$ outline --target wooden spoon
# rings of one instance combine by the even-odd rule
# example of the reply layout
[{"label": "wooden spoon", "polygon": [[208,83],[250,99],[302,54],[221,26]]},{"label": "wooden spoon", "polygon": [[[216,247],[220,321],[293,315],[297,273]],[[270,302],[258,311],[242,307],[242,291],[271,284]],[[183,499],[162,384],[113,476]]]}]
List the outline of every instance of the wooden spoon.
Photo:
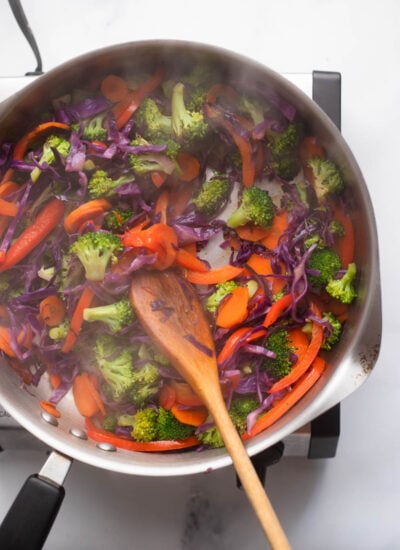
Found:
[{"label": "wooden spoon", "polygon": [[143,327],[181,375],[204,402],[220,432],[245,491],[268,540],[273,550],[291,550],[288,541],[238,433],[231,421],[220,388],[215,350],[209,324],[195,290],[192,285],[172,270],[162,271],[139,271],[134,277],[130,292],[130,300]]}]

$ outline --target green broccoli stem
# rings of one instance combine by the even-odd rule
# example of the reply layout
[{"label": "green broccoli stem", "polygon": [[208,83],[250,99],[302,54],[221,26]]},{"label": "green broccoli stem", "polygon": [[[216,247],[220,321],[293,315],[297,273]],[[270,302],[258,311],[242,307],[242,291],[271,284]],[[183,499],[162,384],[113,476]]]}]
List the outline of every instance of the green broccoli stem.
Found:
[{"label": "green broccoli stem", "polygon": [[184,100],[184,85],[181,83],[177,83],[173,89],[171,102],[172,108],[172,129],[174,133],[178,138],[182,137],[183,133],[184,124],[183,122],[186,115],[187,117],[187,112]]}]

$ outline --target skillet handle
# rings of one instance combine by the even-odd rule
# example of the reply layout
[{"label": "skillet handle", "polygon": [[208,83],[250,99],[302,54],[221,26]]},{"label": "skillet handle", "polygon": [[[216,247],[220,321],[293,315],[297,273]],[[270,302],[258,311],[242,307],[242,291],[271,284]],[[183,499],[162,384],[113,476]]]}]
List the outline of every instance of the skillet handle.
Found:
[{"label": "skillet handle", "polygon": [[0,527],[0,547],[9,550],[41,550],[47,538],[65,496],[65,490],[61,484],[64,480],[69,470],[71,463],[70,459],[58,453],[52,452],[39,474],[33,474],[27,479],[3,521]]}]

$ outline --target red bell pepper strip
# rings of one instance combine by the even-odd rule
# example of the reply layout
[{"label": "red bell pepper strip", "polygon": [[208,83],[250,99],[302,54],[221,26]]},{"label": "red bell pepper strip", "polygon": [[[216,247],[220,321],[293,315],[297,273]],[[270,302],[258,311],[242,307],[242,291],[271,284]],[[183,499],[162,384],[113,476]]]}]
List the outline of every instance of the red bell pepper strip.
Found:
[{"label": "red bell pepper strip", "polygon": [[322,358],[316,357],[310,369],[306,371],[293,387],[291,391],[286,394],[282,399],[273,403],[273,405],[266,413],[259,417],[255,424],[250,431],[241,437],[245,440],[249,439],[252,437],[263,431],[274,423],[299,401],[318,380],[324,370],[326,363]]},{"label": "red bell pepper strip", "polygon": [[286,294],[273,303],[271,307],[268,311],[264,320],[263,325],[266,329],[270,326],[275,323],[275,322],[284,310],[288,308],[292,303],[293,298],[291,294]]},{"label": "red bell pepper strip", "polygon": [[347,269],[348,265],[354,260],[355,246],[355,242],[354,227],[350,216],[341,208],[339,207],[334,210],[333,219],[340,222],[342,224],[344,231],[344,236],[338,237],[333,247],[340,257],[343,269]]},{"label": "red bell pepper strip", "polygon": [[164,72],[162,68],[159,68],[152,77],[151,77],[138,88],[130,92],[119,102],[115,104],[112,110],[115,116],[118,129],[121,129],[128,121],[135,112],[144,98],[160,84],[164,76]]},{"label": "red bell pepper strip", "polygon": [[131,451],[144,452],[160,452],[177,450],[194,446],[199,445],[199,441],[196,436],[191,436],[184,440],[172,440],[160,441],[138,442],[117,436],[110,432],[97,427],[90,418],[85,418],[85,423],[88,437],[95,441],[108,443],[114,445],[115,447]]},{"label": "red bell pepper strip", "polygon": [[[305,353],[301,356],[288,374],[273,384],[273,386],[269,389],[269,393],[275,393],[284,389],[293,384],[304,374],[315,359],[320,351],[321,345],[323,343],[324,333],[322,325],[315,320],[313,323],[312,333],[310,343]],[[312,305],[313,312],[318,314],[316,306]]]},{"label": "red bell pepper strip", "polygon": [[[62,130],[68,130],[70,129],[69,125],[59,122],[51,121],[42,123],[37,126],[32,130],[25,134],[16,144],[13,151],[13,160],[23,160],[24,157],[30,145],[36,140],[44,134],[51,132],[55,129]],[[5,182],[11,178],[14,172],[14,168],[10,168],[5,173],[0,183],[1,184]]]},{"label": "red bell pepper strip", "polygon": [[243,344],[251,342],[265,335],[266,331],[262,329],[253,332],[251,328],[245,326],[239,328],[230,335],[227,339],[223,347],[219,353],[217,359],[218,364],[220,365],[226,361],[236,350],[238,345],[243,341]]},{"label": "red bell pepper strip", "polygon": [[171,266],[175,260],[178,248],[178,238],[173,228],[165,223],[157,223],[150,226],[146,229],[138,229],[135,227],[125,232],[121,239],[124,247],[143,248],[151,254],[157,254],[156,260],[151,266],[156,269],[163,270]]}]

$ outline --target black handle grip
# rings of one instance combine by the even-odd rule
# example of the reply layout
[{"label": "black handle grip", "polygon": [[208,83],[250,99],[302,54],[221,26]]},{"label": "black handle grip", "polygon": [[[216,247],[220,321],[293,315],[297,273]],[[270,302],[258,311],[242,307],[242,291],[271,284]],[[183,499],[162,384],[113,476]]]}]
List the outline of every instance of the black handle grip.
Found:
[{"label": "black handle grip", "polygon": [[42,61],[39,49],[32,31],[22,6],[20,0],[9,0],[9,4],[16,20],[18,24],[33,52],[36,59],[37,65],[36,69],[32,71],[26,73],[26,77],[30,75],[35,76],[43,74]]},{"label": "black handle grip", "polygon": [[65,494],[64,488],[34,474],[27,479],[3,521],[0,527],[0,548],[6,550],[40,550],[43,546],[59,510]]}]

